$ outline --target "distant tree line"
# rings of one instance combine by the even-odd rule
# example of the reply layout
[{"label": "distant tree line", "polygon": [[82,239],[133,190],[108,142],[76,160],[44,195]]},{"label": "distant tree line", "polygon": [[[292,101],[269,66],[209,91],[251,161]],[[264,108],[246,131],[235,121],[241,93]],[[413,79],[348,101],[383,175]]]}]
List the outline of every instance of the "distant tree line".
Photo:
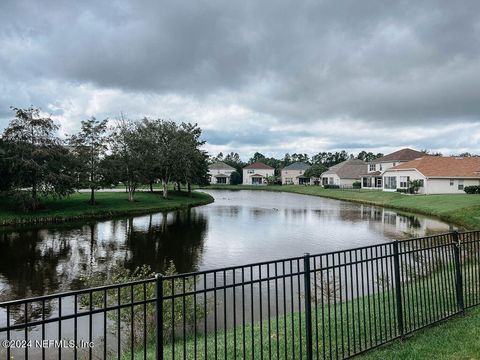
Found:
[{"label": "distant tree line", "polygon": [[371,152],[362,151],[356,155],[349,154],[346,150],[334,152],[320,152],[311,157],[307,154],[302,154],[294,153],[292,154],[286,153],[283,158],[279,159],[272,157],[267,157],[259,152],[255,152],[253,156],[246,162],[242,161],[238,153],[232,152],[225,155],[221,152],[216,156],[211,157],[209,161],[212,163],[221,161],[237,169],[231,176],[231,184],[242,184],[243,167],[256,162],[261,162],[274,168],[276,176],[280,176],[281,169],[295,162],[303,162],[312,166],[305,172],[305,176],[310,177],[318,177],[330,167],[347,160],[352,159],[359,159],[368,162],[383,156],[382,152],[375,154]]},{"label": "distant tree line", "polygon": [[154,182],[161,182],[163,186],[163,197],[167,199],[169,187],[173,184],[179,192],[184,185],[190,194],[192,183],[201,184],[206,181],[208,169],[208,155],[201,148],[204,143],[200,138],[202,131],[196,124],[186,123],[178,124],[172,121],[145,118],[140,121],[132,121],[121,116],[111,128],[106,120],[98,120],[93,117],[82,122],[80,131],[61,140],[58,134],[59,127],[50,117],[42,115],[38,108],[31,107],[26,109],[12,108],[15,115],[0,137],[0,191],[6,196],[12,197],[25,210],[36,210],[42,206],[41,199],[47,196],[61,198],[69,195],[78,189],[90,189],[90,201],[92,205],[96,203],[95,194],[97,189],[124,184],[130,202],[135,200],[135,193],[140,186],[148,184],[152,192]]}]

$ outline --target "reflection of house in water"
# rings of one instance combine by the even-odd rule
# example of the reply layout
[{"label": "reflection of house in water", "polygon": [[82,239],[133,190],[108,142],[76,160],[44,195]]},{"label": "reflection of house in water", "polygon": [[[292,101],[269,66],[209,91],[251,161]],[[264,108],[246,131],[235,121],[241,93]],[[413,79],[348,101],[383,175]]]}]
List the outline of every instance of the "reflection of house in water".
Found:
[{"label": "reflection of house in water", "polygon": [[438,220],[425,217],[421,215],[402,213],[398,213],[392,210],[370,206],[362,205],[361,208],[361,218],[367,221],[371,220],[371,225],[377,227],[382,227],[385,235],[390,238],[399,238],[398,233],[405,233],[405,237],[416,237],[427,236],[431,234],[446,232],[451,230],[450,226]]}]

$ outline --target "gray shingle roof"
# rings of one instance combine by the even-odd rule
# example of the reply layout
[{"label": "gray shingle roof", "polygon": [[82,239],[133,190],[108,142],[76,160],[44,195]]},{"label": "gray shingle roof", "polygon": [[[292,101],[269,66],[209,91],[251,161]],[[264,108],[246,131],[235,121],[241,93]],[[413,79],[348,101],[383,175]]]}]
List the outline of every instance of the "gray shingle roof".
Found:
[{"label": "gray shingle roof", "polygon": [[380,158],[374,160],[370,163],[376,163],[396,161],[409,161],[417,159],[422,157],[425,156],[425,153],[407,148],[403,148],[405,149],[402,149],[386,155]]},{"label": "gray shingle roof", "polygon": [[309,165],[305,163],[299,162],[295,162],[283,168],[282,170],[306,170],[311,167]]},{"label": "gray shingle roof", "polygon": [[352,160],[348,160],[331,167],[321,175],[324,176],[330,174],[335,174],[344,179],[360,179],[361,175],[365,173],[367,163],[361,160],[356,159]]},{"label": "gray shingle roof", "polygon": [[236,169],[223,162],[217,162],[208,166],[209,169],[212,170],[234,170]]}]

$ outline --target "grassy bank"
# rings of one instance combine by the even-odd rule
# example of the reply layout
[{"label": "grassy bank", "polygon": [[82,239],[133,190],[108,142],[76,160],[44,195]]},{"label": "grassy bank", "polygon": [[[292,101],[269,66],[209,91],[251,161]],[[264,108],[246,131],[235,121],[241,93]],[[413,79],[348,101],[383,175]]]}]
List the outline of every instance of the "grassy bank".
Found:
[{"label": "grassy bank", "polygon": [[249,186],[239,185],[235,186],[223,185],[208,186],[209,189],[221,189],[240,190],[244,189],[253,190],[280,191],[301,194],[318,196],[385,207],[410,212],[418,213],[437,217],[445,221],[456,224],[467,229],[480,229],[480,196],[476,195],[458,194],[432,195],[406,195],[394,192],[389,192],[366,190],[350,190],[324,189],[318,186],[300,186],[296,185],[278,186]]},{"label": "grassy bank", "polygon": [[53,223],[76,220],[87,219],[100,219],[118,216],[136,215],[160,211],[167,211],[179,209],[183,209],[195,206],[204,205],[213,202],[213,198],[205,193],[194,192],[191,198],[187,193],[169,192],[169,200],[164,200],[160,192],[148,193],[150,192],[139,192],[135,195],[136,201],[130,203],[127,199],[127,194],[123,192],[100,192],[96,194],[97,205],[93,206],[88,203],[90,197],[90,193],[76,193],[67,198],[55,200],[46,198],[43,202],[45,208],[31,213],[25,213],[16,209],[16,206],[6,197],[0,198],[0,226],[4,226],[22,224]]},{"label": "grassy bank", "polygon": [[[275,358],[304,358],[306,349],[305,334],[305,314],[294,313],[263,320],[261,323],[248,324],[226,331],[211,332],[204,336],[199,334],[195,342],[193,336],[187,336],[184,340],[179,338],[173,343],[166,343],[164,353],[165,359],[226,358],[232,359]],[[336,306],[328,305],[314,307],[312,315],[313,358],[341,358],[358,353],[395,337],[396,333],[394,316],[395,308],[393,290],[387,292],[355,299]],[[404,341],[395,340],[375,349],[367,351],[362,357],[366,359],[422,359],[427,358],[450,359],[474,359],[480,352],[480,343],[475,339],[480,329],[480,307],[466,310],[465,316],[456,316],[436,326],[429,327],[409,335]],[[439,292],[423,285],[424,281],[440,281],[440,277],[433,276],[409,285],[414,293],[424,294],[428,298],[434,296],[439,296]],[[413,318],[421,319],[429,313],[420,296],[409,298]],[[146,359],[155,359],[155,343],[150,340],[146,346]],[[135,358],[143,358],[144,350],[141,346],[135,354]],[[131,353],[124,353],[121,359],[131,359]],[[455,293],[450,289],[448,296],[453,299]],[[442,304],[449,304],[444,296]],[[450,315],[447,310],[442,316]],[[350,318],[345,316],[350,311]],[[242,321],[240,316],[238,323]]]}]

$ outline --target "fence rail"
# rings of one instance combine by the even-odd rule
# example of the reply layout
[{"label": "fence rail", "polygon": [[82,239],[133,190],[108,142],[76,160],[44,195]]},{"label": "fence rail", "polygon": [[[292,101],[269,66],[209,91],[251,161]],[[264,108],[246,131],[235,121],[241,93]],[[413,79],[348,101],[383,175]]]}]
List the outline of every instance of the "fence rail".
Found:
[{"label": "fence rail", "polygon": [[424,327],[463,313],[465,309],[480,304],[480,231],[437,235],[345,250],[250,264],[169,276],[158,275],[151,279],[0,303],[0,359],[227,359],[346,359],[412,333]]}]

